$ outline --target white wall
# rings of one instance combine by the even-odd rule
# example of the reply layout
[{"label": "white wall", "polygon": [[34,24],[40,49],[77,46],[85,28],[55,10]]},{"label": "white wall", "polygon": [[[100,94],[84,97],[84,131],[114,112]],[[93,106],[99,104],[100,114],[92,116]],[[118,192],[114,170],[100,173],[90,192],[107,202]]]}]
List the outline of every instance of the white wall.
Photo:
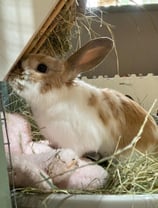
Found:
[{"label": "white wall", "polygon": [[20,55],[27,45],[36,31],[41,25],[48,16],[55,6],[59,0],[45,0],[47,1],[41,0],[0,0],[0,80],[2,80],[13,64]]}]

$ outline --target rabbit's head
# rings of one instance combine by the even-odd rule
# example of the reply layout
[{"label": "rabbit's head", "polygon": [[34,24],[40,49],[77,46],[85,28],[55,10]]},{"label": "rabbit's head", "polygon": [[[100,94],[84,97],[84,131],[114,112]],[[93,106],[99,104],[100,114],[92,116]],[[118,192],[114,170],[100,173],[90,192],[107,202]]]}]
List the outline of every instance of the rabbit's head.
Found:
[{"label": "rabbit's head", "polygon": [[17,64],[17,66],[14,71],[11,72],[7,78],[14,89],[20,92],[33,87],[37,86],[39,93],[44,93],[49,91],[53,88],[59,88],[64,85],[72,85],[73,81],[80,73],[88,71],[95,67],[100,63],[111,50],[113,46],[113,41],[109,38],[99,38],[92,40],[85,45],[72,55],[66,60],[61,60],[42,54],[31,54],[25,59]]}]

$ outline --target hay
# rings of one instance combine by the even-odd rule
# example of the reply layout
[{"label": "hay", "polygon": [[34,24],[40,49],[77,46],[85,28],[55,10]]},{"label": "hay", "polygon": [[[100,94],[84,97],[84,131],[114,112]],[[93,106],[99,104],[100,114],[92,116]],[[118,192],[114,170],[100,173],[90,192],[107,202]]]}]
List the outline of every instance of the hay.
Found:
[{"label": "hay", "polygon": [[30,124],[32,133],[32,137],[33,141],[37,141],[42,140],[45,138],[40,134],[40,130],[37,125],[33,118],[31,110],[29,106],[24,99],[15,93],[9,85],[8,87],[8,91],[9,95],[8,98],[5,103],[5,108],[6,112],[14,113],[18,113],[22,115]]},{"label": "hay", "polygon": [[76,14],[76,9],[75,5],[73,1],[69,1],[69,3],[64,6],[61,11],[56,18],[55,21],[57,24],[54,28],[54,21],[51,23],[45,34],[46,38],[45,41],[39,50],[39,52],[40,52],[53,56],[64,56],[65,53],[70,50],[71,46],[71,41],[70,43],[71,35],[71,30],[73,26],[75,20]]},{"label": "hay", "polygon": [[158,159],[156,155],[152,154],[143,154],[139,152],[136,152],[140,155],[134,160],[128,159],[123,162],[118,162],[118,164],[112,163],[110,169],[109,167],[109,172],[111,176],[111,180],[107,189],[104,193],[115,194],[135,194],[154,193],[158,193],[158,175],[157,171],[158,167]]}]

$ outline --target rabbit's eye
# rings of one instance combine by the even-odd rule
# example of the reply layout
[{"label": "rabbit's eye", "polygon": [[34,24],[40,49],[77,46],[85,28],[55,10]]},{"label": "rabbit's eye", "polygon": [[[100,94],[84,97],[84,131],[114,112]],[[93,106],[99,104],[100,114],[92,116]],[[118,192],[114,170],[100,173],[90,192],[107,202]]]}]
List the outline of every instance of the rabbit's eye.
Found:
[{"label": "rabbit's eye", "polygon": [[46,73],[48,69],[47,65],[43,64],[39,64],[37,67],[37,71],[41,73]]}]

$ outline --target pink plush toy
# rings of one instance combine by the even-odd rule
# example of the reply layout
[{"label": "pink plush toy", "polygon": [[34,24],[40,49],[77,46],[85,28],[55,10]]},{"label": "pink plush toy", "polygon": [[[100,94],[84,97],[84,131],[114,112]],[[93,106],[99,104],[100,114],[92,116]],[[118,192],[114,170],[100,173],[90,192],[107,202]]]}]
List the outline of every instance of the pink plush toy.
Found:
[{"label": "pink plush toy", "polygon": [[[21,116],[17,114],[6,114],[7,120],[7,124],[8,134],[10,141],[11,155],[14,173],[14,179],[16,187],[25,187],[27,186],[39,188],[43,190],[50,190],[56,186],[61,188],[78,189],[84,189],[88,190],[103,187],[107,179],[108,175],[106,171],[100,166],[95,164],[92,165],[91,161],[86,159],[81,159],[70,149],[54,149],[50,147],[48,142],[46,141],[33,142],[29,123]],[[8,170],[10,167],[8,149],[5,147],[8,163]],[[4,143],[6,141],[6,132],[3,124]],[[11,176],[9,173],[10,180],[11,182]],[[90,165],[87,164],[91,163]]]}]

